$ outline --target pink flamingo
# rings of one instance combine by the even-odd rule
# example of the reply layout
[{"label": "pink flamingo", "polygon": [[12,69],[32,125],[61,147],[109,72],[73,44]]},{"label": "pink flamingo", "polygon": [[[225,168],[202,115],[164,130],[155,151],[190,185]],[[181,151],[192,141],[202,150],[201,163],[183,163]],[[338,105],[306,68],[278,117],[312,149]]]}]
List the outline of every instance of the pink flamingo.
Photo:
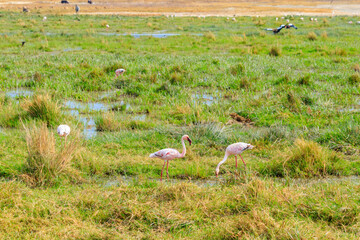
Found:
[{"label": "pink flamingo", "polygon": [[182,135],[181,141],[183,148],[183,150],[181,154],[180,154],[178,150],[170,148],[163,149],[149,155],[151,156],[148,157],[153,158],[159,158],[164,160],[164,164],[161,173],[161,177],[160,181],[162,181],[162,177],[164,168],[165,167],[165,163],[167,163],[167,169],[166,171],[168,180],[169,178],[168,171],[169,161],[174,159],[177,158],[182,158],[184,157],[186,153],[186,149],[184,141],[185,140],[189,141],[189,145],[191,145],[191,141],[192,142],[188,135],[184,135],[183,137]]},{"label": "pink flamingo", "polygon": [[118,69],[115,71],[116,77],[117,77],[123,74],[126,70],[121,68],[122,69]]},{"label": "pink flamingo", "polygon": [[235,155],[236,163],[236,167],[238,166],[237,163],[237,156],[238,154],[241,158],[244,164],[246,170],[246,164],[241,155],[241,153],[248,149],[253,149],[254,147],[253,145],[241,142],[240,142],[229,145],[226,149],[224,159],[217,165],[215,173],[216,173],[216,177],[218,177],[219,171],[220,166],[225,162],[230,155]]}]

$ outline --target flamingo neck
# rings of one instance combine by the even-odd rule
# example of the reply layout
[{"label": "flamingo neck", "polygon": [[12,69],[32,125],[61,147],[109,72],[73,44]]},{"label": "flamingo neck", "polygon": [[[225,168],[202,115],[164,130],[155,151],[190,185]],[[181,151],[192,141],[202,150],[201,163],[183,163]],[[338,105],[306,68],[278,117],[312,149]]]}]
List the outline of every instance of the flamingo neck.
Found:
[{"label": "flamingo neck", "polygon": [[222,161],[220,161],[216,168],[217,173],[218,172],[220,167],[224,162],[225,164],[225,162],[227,159],[229,155],[228,152],[225,152],[225,155]]},{"label": "flamingo neck", "polygon": [[183,137],[181,140],[181,141],[183,148],[181,155],[180,153],[180,158],[184,157],[186,153],[186,148]]}]

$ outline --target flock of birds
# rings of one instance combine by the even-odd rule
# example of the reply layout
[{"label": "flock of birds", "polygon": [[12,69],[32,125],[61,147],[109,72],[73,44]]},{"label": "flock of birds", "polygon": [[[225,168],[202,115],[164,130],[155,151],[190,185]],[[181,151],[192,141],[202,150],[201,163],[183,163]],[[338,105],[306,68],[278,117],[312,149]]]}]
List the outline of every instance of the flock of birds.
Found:
[{"label": "flock of birds", "polygon": [[[169,165],[169,161],[175,159],[180,158],[184,158],[186,153],[186,146],[184,141],[187,140],[191,146],[192,141],[188,135],[184,135],[181,139],[181,143],[183,148],[182,153],[175,149],[171,148],[166,148],[153,153],[148,156],[151,158],[159,158],[165,161],[164,162],[161,173],[160,181],[162,181],[163,172],[164,170],[165,164],[167,165],[166,172],[168,180],[169,178],[169,174],[168,169]],[[249,149],[253,149],[255,147],[250,144],[242,142],[238,142],[230,145],[226,148],[225,155],[222,161],[220,161],[215,170],[216,177],[218,177],[221,165],[226,162],[227,158],[232,155],[236,156],[235,157],[236,163],[236,168],[238,167],[237,160],[237,154],[241,157],[246,170],[246,164],[244,160],[241,155],[242,152]],[[57,132],[60,137],[64,137],[65,141],[64,145],[66,148],[66,141],[67,137],[70,133],[70,127],[67,125],[58,125]]]}]

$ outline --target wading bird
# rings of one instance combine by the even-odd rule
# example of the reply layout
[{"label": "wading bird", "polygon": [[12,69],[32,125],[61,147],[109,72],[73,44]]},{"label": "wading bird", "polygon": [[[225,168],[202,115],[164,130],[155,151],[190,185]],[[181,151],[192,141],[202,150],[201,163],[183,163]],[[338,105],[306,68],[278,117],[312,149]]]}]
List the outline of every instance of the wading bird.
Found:
[{"label": "wading bird", "polygon": [[78,13],[80,9],[78,5],[76,5],[75,8],[76,13]]},{"label": "wading bird", "polygon": [[162,181],[162,177],[164,168],[165,167],[165,163],[167,163],[167,169],[166,171],[168,180],[169,178],[168,170],[169,162],[169,161],[174,159],[177,158],[182,158],[184,157],[186,153],[186,149],[184,141],[185,140],[189,141],[189,145],[191,145],[191,141],[192,142],[188,135],[184,135],[183,137],[182,135],[181,141],[183,148],[183,150],[181,154],[180,154],[178,150],[169,148],[160,150],[154,153],[150,154],[149,158],[159,158],[164,160],[164,164],[161,173],[161,177],[160,181]]},{"label": "wading bird", "polygon": [[218,164],[215,171],[216,175],[216,177],[218,177],[219,171],[220,166],[225,162],[230,155],[235,155],[236,163],[236,167],[238,166],[237,163],[237,156],[238,154],[241,158],[244,164],[246,170],[246,164],[241,155],[242,152],[249,149],[253,149],[255,147],[252,145],[247,143],[239,142],[240,143],[236,143],[229,145],[226,149],[224,159]]},{"label": "wading bird", "polygon": [[28,7],[23,7],[23,12],[28,12],[30,11],[26,8]]},{"label": "wading bird", "polygon": [[118,77],[123,74],[126,70],[124,69],[118,69],[115,71],[116,77]]},{"label": "wading bird", "polygon": [[57,133],[60,134],[58,135],[65,138],[65,142],[64,146],[66,146],[66,141],[67,137],[70,133],[70,127],[67,125],[59,125],[57,129]]}]

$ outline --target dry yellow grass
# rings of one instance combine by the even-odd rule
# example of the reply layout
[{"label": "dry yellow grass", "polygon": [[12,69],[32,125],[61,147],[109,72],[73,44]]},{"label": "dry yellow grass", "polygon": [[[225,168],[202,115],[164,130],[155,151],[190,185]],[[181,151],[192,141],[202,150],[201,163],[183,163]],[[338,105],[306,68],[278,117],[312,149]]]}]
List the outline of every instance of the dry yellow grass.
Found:
[{"label": "dry yellow grass", "polygon": [[141,1],[137,0],[133,1],[123,0],[110,1],[98,0],[92,5],[85,3],[87,2],[70,1],[70,4],[60,4],[60,1],[55,0],[43,2],[39,1],[31,0],[24,2],[20,2],[4,0],[0,0],[0,11],[8,10],[21,12],[23,6],[27,6],[31,13],[74,14],[74,5],[77,4],[81,7],[79,14],[110,14],[133,15],[170,15],[175,13],[179,16],[200,15],[215,15],[219,16],[224,15],[230,16],[234,15],[250,15],[254,16],[258,15],[265,16],[281,15],[285,13],[290,14],[299,13],[315,15],[332,15],[333,9],[336,9],[335,14],[339,15],[348,14],[356,14],[356,8],[351,4],[359,4],[358,1],[352,0],[337,2],[335,1],[330,4],[326,1],[312,1],[308,0],[298,1],[293,0],[291,1],[280,0],[270,2],[262,0],[254,1],[240,1],[228,0],[222,1],[218,0],[209,2],[204,0],[198,1],[190,1],[186,0],[178,1],[169,1],[151,0]]}]

